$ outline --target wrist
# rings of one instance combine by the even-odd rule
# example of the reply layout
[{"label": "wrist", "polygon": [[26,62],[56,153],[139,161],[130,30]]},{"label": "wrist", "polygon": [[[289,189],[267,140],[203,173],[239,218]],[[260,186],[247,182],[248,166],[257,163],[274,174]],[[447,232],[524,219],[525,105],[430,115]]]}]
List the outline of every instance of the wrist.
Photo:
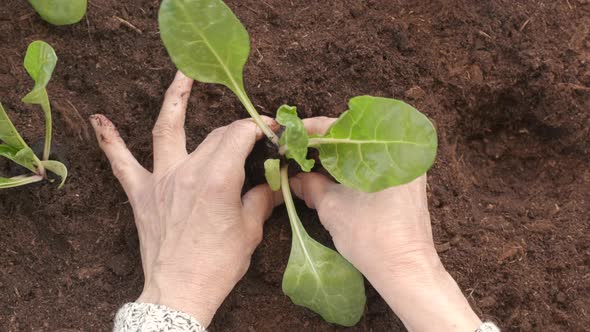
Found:
[{"label": "wrist", "polygon": [[222,289],[206,282],[199,282],[200,278],[194,278],[189,281],[181,281],[175,278],[165,278],[154,276],[147,280],[141,295],[135,302],[163,305],[171,309],[183,312],[190,315],[204,327],[207,327],[211,322],[216,312],[221,305],[227,294],[213,293],[213,291]]},{"label": "wrist", "polygon": [[381,276],[374,281],[370,279],[369,280],[404,324],[409,331],[431,330],[435,326],[437,330],[452,331],[475,331],[482,322],[472,309],[452,276],[446,271],[435,252],[434,255],[415,263],[412,268],[403,273],[398,272],[393,274],[389,277]]}]

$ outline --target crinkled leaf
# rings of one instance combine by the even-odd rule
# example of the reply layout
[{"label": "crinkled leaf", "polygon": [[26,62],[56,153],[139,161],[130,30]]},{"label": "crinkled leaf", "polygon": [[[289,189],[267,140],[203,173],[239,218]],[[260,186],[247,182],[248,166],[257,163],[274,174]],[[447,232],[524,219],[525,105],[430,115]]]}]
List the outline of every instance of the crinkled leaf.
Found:
[{"label": "crinkled leaf", "polygon": [[74,24],[80,21],[86,13],[87,7],[87,0],[29,0],[29,1],[38,14],[46,21],[54,25],[65,25]]},{"label": "crinkled leaf", "polygon": [[321,315],[326,321],[345,326],[354,326],[360,319],[365,309],[366,299],[363,276],[355,267],[335,251],[324,246],[310,237],[305,230],[296,212],[291,194],[285,169],[282,174],[282,189],[293,233],[292,246],[288,264],[283,277],[282,288],[284,293],[289,296],[294,303],[305,307]]},{"label": "crinkled leaf", "polygon": [[43,41],[34,41],[29,46],[27,50],[24,62],[24,66],[31,78],[35,81],[35,85],[32,91],[23,98],[23,102],[30,104],[39,104],[41,105],[47,102],[47,97],[46,86],[50,80],[57,63],[57,56],[54,50],[50,45]]},{"label": "crinkled leaf", "polygon": [[428,118],[411,106],[399,100],[366,96],[361,96],[350,99],[348,111],[342,114],[323,137],[310,139],[310,145],[319,149],[321,163],[337,180],[346,186],[368,192],[375,192],[394,186],[410,182],[425,173],[432,165],[435,159],[437,150],[437,141],[436,130]]},{"label": "crinkled leaf", "polygon": [[44,167],[48,170],[56,174],[61,177],[61,182],[58,188],[58,190],[62,188],[67,178],[68,172],[68,171],[64,164],[61,163],[57,161],[50,160],[46,160],[41,162]]},{"label": "crinkled leaf", "polygon": [[0,177],[0,189],[4,189],[9,188],[21,186],[36,182],[43,180],[43,176],[34,175],[32,176],[21,176],[10,178],[6,178]]},{"label": "crinkled leaf", "polygon": [[5,144],[0,145],[0,155],[8,158],[34,172],[36,172],[36,166],[39,162],[39,160],[22,138],[10,120],[1,103],[0,104],[0,141],[4,142]]},{"label": "crinkled leaf", "polygon": [[243,68],[247,60],[250,50],[249,37],[245,28],[227,5],[222,0],[164,0],[160,6],[159,17],[160,34],[166,48],[172,60],[179,70],[188,76],[201,82],[222,84],[233,90],[240,98],[240,93],[243,93]]},{"label": "crinkled leaf", "polygon": [[281,185],[280,180],[280,159],[267,159],[264,164],[265,172],[265,177],[267,182],[272,190],[276,191],[280,190]]},{"label": "crinkled leaf", "polygon": [[276,121],[285,127],[285,131],[282,134],[279,141],[281,148],[286,150],[286,157],[290,159],[294,159],[300,166],[303,171],[308,172],[313,168],[315,161],[307,159],[308,145],[309,140],[308,135],[302,120],[298,117],[296,107],[285,105],[283,105],[277,110]]}]

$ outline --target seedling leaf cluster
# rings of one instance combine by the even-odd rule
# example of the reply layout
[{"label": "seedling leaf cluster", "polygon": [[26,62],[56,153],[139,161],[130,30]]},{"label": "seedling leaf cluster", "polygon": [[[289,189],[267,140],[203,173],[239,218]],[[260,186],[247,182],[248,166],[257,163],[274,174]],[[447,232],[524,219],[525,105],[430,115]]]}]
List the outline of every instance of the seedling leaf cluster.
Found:
[{"label": "seedling leaf cluster", "polygon": [[45,140],[42,158],[38,157],[23,139],[10,119],[2,104],[0,102],[0,156],[7,158],[29,170],[33,174],[7,178],[0,177],[0,189],[20,186],[41,181],[47,178],[47,169],[61,177],[60,189],[67,178],[67,168],[59,161],[49,160],[51,152],[52,122],[51,107],[46,87],[50,80],[57,63],[57,57],[52,47],[43,41],[35,41],[28,46],[24,62],[24,67],[35,83],[34,88],[21,100],[28,104],[39,105],[44,112],[45,122]]},{"label": "seedling leaf cluster", "polygon": [[437,148],[436,129],[424,115],[411,106],[399,100],[367,96],[353,97],[349,103],[349,109],[338,118],[325,135],[310,137],[294,106],[279,106],[275,120],[285,128],[279,138],[264,122],[246,93],[243,81],[243,69],[250,53],[250,41],[247,31],[229,7],[221,0],[164,0],[161,4],[159,15],[161,38],[174,64],[186,75],[200,82],[222,84],[232,90],[250,115],[282,156],[282,160],[270,159],[265,162],[265,176],[272,190],[282,191],[293,235],[290,257],[283,278],[282,290],[294,303],[308,308],[319,314],[328,322],[349,326],[356,324],[362,316],[366,301],[363,276],[342,256],[311,238],[304,228],[297,214],[289,186],[288,160],[294,160],[304,172],[310,172],[316,161],[307,157],[309,148],[317,149],[322,166],[339,182],[349,187],[367,192],[374,192],[410,182],[425,173],[434,162]]}]

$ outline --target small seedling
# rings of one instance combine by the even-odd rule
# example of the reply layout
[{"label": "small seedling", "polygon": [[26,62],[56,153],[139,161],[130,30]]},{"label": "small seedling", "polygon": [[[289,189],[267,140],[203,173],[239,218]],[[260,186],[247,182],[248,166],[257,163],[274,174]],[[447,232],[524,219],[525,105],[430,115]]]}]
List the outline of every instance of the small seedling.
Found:
[{"label": "small seedling", "polygon": [[47,169],[61,177],[60,189],[67,178],[67,169],[61,162],[49,160],[51,147],[52,127],[51,109],[46,88],[57,62],[57,57],[52,47],[43,41],[35,41],[28,46],[24,62],[25,69],[35,82],[35,86],[23,99],[24,103],[40,105],[44,113],[46,126],[45,131],[45,141],[42,159],[38,158],[33,151],[26,143],[18,132],[0,102],[0,155],[13,161],[31,171],[34,174],[7,178],[0,177],[0,189],[20,186],[41,181],[47,178]]},{"label": "small seedling", "polygon": [[84,16],[87,10],[87,0],[28,0],[38,14],[47,22],[57,26],[74,24],[79,22]]},{"label": "small seedling", "polygon": [[273,159],[265,161],[265,175],[273,191],[282,190],[293,234],[290,258],[283,279],[283,291],[296,304],[309,308],[322,316],[326,321],[350,327],[359,321],[364,311],[366,300],[363,277],[350,263],[335,251],[324,246],[310,237],[305,230],[296,212],[289,185],[287,160],[294,160],[304,172],[309,172],[316,161],[306,158],[310,147],[318,150],[320,163],[339,182],[349,187],[367,192],[374,192],[410,182],[426,172],[434,162],[437,148],[436,130],[426,117],[411,106],[399,100],[367,96],[354,97],[350,100],[349,107],[330,128],[325,135],[309,137],[295,107],[284,105],[277,110],[276,121],[285,128],[279,137],[266,125],[248,97],[243,84],[243,69],[250,52],[249,34],[239,20],[222,0],[164,0],[160,6],[159,21],[162,40],[174,64],[186,75],[200,82],[223,84],[235,93],[250,115],[282,156],[281,160]]}]

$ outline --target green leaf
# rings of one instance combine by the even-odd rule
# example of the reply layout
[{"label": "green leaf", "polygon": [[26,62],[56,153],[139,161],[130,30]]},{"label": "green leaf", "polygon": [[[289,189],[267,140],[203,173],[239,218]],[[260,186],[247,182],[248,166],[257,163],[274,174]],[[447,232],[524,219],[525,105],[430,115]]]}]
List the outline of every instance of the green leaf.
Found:
[{"label": "green leaf", "polygon": [[2,103],[0,103],[0,140],[4,142],[11,147],[15,148],[17,151],[22,149],[28,146],[22,138],[14,126],[3,107]]},{"label": "green leaf", "polygon": [[233,90],[238,95],[243,89],[243,68],[246,62],[250,51],[249,36],[244,27],[228,6],[222,0],[164,0],[161,5],[159,15],[160,34],[166,48],[173,62],[186,75],[201,82],[222,84]]},{"label": "green leaf", "polygon": [[46,88],[54,70],[57,62],[57,57],[52,47],[48,44],[42,41],[34,41],[28,47],[24,62],[25,68],[35,83],[34,89],[21,100],[29,104],[37,104],[41,106],[45,116],[45,141],[43,155],[43,160],[48,160],[50,154],[52,133],[52,121],[51,108]]},{"label": "green leaf", "polygon": [[32,171],[33,172],[37,172],[37,165],[39,165],[39,160],[22,138],[14,126],[3,107],[3,106],[0,102],[0,141],[4,142],[5,144],[0,145],[0,155],[10,159]]},{"label": "green leaf", "polygon": [[289,186],[287,171],[286,167],[281,170],[281,185],[293,233],[291,253],[287,267],[283,277],[282,287],[283,291],[295,304],[303,306],[321,315],[323,319],[329,322],[345,326],[354,326],[360,319],[365,309],[366,299],[363,276],[356,268],[335,251],[322,245],[310,237],[305,230],[296,212]]},{"label": "green leaf", "polygon": [[29,1],[38,14],[46,21],[54,25],[65,25],[74,24],[80,21],[87,11],[87,0],[29,0]]},{"label": "green leaf", "polygon": [[286,127],[286,128],[279,140],[279,144],[282,150],[286,151],[286,158],[293,159],[301,166],[302,171],[309,172],[313,167],[316,161],[307,159],[308,146],[309,138],[307,132],[301,119],[298,117],[296,107],[286,105],[282,105],[277,112],[276,121],[280,124]]},{"label": "green leaf", "polygon": [[367,192],[376,192],[393,186],[407,183],[424,174],[432,165],[435,159],[437,150],[437,141],[436,130],[428,118],[411,106],[399,100],[366,96],[361,96],[350,99],[348,112],[343,113],[324,136],[310,139],[309,145],[319,150],[322,164],[334,178],[346,186]]},{"label": "green leaf", "polygon": [[47,160],[41,162],[44,167],[48,170],[56,174],[61,177],[61,182],[58,188],[58,190],[62,188],[67,178],[68,172],[68,171],[64,164],[60,163],[61,162],[51,160]]},{"label": "green leaf", "polygon": [[265,172],[265,177],[270,187],[274,191],[279,191],[281,186],[280,179],[280,159],[267,159],[264,164]]},{"label": "green leaf", "polygon": [[250,49],[249,35],[239,20],[227,5],[222,0],[162,0],[159,12],[159,21],[160,33],[163,43],[176,67],[187,76],[201,82],[223,84],[234,92],[256,123],[270,140],[276,144],[276,136],[260,116],[245,91],[243,83],[243,69],[249,55]]},{"label": "green leaf", "polygon": [[29,147],[18,150],[11,146],[0,144],[0,156],[7,158],[28,169],[33,172],[37,172],[36,162],[37,158],[34,153]]},{"label": "green leaf", "polygon": [[4,189],[9,188],[21,186],[32,183],[42,181],[43,177],[38,175],[34,175],[32,176],[21,176],[10,178],[6,178],[0,177],[0,189]]},{"label": "green leaf", "polygon": [[54,50],[50,45],[43,41],[33,41],[28,47],[24,62],[24,66],[31,78],[35,81],[35,85],[32,91],[23,98],[23,102],[30,104],[39,104],[41,105],[47,101],[47,94],[45,88],[50,80],[57,63],[57,56]]}]

